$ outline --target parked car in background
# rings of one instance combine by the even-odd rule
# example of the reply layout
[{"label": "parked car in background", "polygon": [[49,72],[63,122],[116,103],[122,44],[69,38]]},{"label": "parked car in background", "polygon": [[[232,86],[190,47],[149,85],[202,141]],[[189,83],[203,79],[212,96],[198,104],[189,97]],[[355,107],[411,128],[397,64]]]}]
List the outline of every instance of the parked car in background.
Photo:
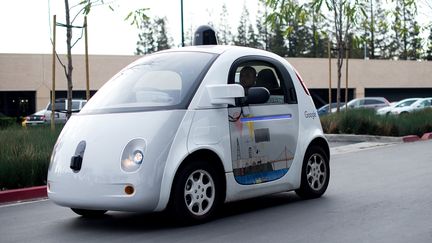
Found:
[{"label": "parked car in background", "polygon": [[[318,109],[317,112],[319,116],[327,115],[329,112],[330,107],[329,104],[327,104],[323,106]],[[333,102],[335,103],[331,103],[331,107],[332,109],[337,107],[337,102]],[[345,103],[344,102],[340,102],[339,107],[341,107],[345,105]]]},{"label": "parked car in background", "polygon": [[391,113],[395,115],[404,114],[406,114],[414,111],[421,110],[427,108],[432,108],[432,97],[428,97],[430,98],[423,98],[419,99],[408,106],[400,107],[392,109]]},{"label": "parked car in background", "polygon": [[[51,114],[52,110],[51,103],[49,103],[46,108],[26,117],[25,122],[24,120],[24,125],[34,125],[47,124],[51,123]],[[66,123],[66,118],[67,104],[66,99],[62,98],[63,99],[56,99],[55,106],[55,123]],[[71,108],[73,113],[79,112],[84,106],[87,102],[87,100],[77,99],[73,99],[72,102],[72,108]]]},{"label": "parked car in background", "polygon": [[[347,109],[345,108],[348,107],[348,109],[355,109],[360,108],[373,109],[377,110],[377,109],[390,106],[389,102],[386,98],[382,97],[367,97],[363,98],[357,98],[350,101],[345,105],[341,107],[341,110]],[[333,108],[331,112],[336,112],[337,108]]]},{"label": "parked car in background", "polygon": [[41,110],[33,114],[26,117],[24,121],[24,125],[36,125],[45,124],[46,122],[46,116],[45,118],[46,109],[42,110]]},{"label": "parked car in background", "polygon": [[380,115],[389,115],[394,108],[400,108],[404,107],[409,106],[421,98],[407,98],[409,99],[404,99],[398,102],[392,103],[390,106],[381,108],[377,110],[377,114]]}]

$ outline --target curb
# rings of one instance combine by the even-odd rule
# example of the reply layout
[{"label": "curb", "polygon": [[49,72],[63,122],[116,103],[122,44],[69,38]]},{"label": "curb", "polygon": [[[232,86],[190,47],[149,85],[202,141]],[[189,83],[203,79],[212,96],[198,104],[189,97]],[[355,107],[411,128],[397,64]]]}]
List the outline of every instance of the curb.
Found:
[{"label": "curb", "polygon": [[427,133],[423,134],[424,135],[420,138],[423,140],[425,140],[432,139],[432,132]]},{"label": "curb", "polygon": [[351,142],[355,143],[366,142],[372,142],[393,143],[402,143],[404,138],[400,137],[380,136],[370,135],[365,135],[345,134],[325,134],[326,139],[330,142]]},{"label": "curb", "polygon": [[402,138],[404,143],[409,142],[415,142],[420,140],[420,137],[416,135],[407,135],[409,136],[405,136]]},{"label": "curb", "polygon": [[326,139],[330,142],[350,142],[354,143],[367,142],[393,143],[397,143],[414,142],[422,140],[427,140],[432,139],[432,132],[428,132],[430,133],[424,133],[422,137],[420,138],[419,136],[415,135],[411,135],[400,137],[383,136],[367,135],[344,134],[325,134]]},{"label": "curb", "polygon": [[0,191],[0,203],[5,203],[16,202],[26,200],[30,200],[40,198],[46,198],[47,196],[47,187],[45,186],[36,186],[38,187],[33,187],[20,189],[16,189],[10,190]]}]

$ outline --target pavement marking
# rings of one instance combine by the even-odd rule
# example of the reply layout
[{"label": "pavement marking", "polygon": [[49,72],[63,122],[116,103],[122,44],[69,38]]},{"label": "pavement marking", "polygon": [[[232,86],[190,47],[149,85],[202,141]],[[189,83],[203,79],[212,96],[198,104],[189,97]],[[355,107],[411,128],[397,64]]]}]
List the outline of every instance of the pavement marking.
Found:
[{"label": "pavement marking", "polygon": [[0,204],[0,208],[4,208],[9,207],[23,205],[36,203],[41,202],[47,201],[50,199],[46,198],[39,199],[41,198],[33,200],[27,201],[21,201],[10,203]]},{"label": "pavement marking", "polygon": [[332,155],[342,154],[355,152],[363,150],[367,150],[372,149],[384,147],[395,145],[400,143],[393,143],[371,142],[360,142],[362,143],[357,143],[343,146],[335,147],[331,148],[330,150]]}]

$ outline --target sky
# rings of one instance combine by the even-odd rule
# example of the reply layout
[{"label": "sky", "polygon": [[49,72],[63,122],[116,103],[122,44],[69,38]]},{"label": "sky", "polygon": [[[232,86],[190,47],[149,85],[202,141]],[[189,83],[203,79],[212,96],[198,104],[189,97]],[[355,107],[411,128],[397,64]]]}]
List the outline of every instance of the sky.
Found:
[{"label": "sky", "polygon": [[[133,55],[135,50],[138,37],[138,30],[128,22],[124,20],[128,13],[134,10],[142,8],[149,8],[148,15],[152,17],[157,16],[161,17],[166,16],[168,20],[168,33],[173,39],[174,46],[179,46],[181,42],[180,11],[180,0],[105,0],[105,2],[112,2],[114,13],[106,6],[93,7],[88,17],[89,54],[116,55]],[[52,35],[52,15],[57,14],[57,22],[65,23],[64,11],[64,0],[0,0],[0,53],[52,53],[52,47],[50,39]],[[258,7],[258,0],[183,0],[184,6],[184,25],[185,31],[195,28],[202,24],[206,24],[210,21],[218,24],[222,7],[225,2],[227,7],[230,25],[233,32],[236,30],[244,3],[249,11],[252,23],[255,23],[255,17]],[[66,33],[65,28],[57,27],[57,42],[56,47],[58,53],[66,53]],[[81,39],[72,50],[72,54],[84,54],[84,39]],[[420,17],[420,22],[428,22],[424,8],[419,7]],[[83,18],[79,16],[73,25],[82,25]],[[81,35],[81,30],[74,30],[74,40]],[[69,0],[71,7],[82,0]]]},{"label": "sky", "polygon": [[[138,33],[136,27],[130,25],[129,21],[124,20],[128,13],[136,9],[145,8],[151,8],[147,13],[151,16],[168,17],[168,33],[173,39],[173,45],[178,46],[181,42],[180,9],[180,0],[115,0],[112,4],[114,12],[106,6],[93,7],[88,17],[89,54],[123,55],[134,55]],[[0,44],[0,53],[52,53],[51,37],[52,15],[57,14],[57,22],[65,23],[64,0],[0,0],[0,29],[1,33]],[[185,31],[203,24],[207,24],[209,20],[218,23],[223,3],[226,3],[232,29],[236,28],[244,3],[248,6],[252,18],[253,13],[257,11],[258,0],[229,1],[213,0],[184,0],[184,25]],[[66,33],[65,28],[57,27],[56,47],[58,53],[66,53]],[[72,50],[72,54],[84,54],[84,39],[83,37]],[[73,25],[82,25],[83,19],[80,15]],[[74,40],[81,35],[81,30],[74,30]],[[81,1],[75,0],[69,0],[71,6]]]}]

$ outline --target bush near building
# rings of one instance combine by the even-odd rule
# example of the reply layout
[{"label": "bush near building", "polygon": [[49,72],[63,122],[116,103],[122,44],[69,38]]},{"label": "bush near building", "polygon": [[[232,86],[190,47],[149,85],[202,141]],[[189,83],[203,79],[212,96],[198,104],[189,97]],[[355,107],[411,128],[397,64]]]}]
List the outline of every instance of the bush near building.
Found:
[{"label": "bush near building", "polygon": [[427,109],[406,114],[400,115],[389,115],[385,116],[377,115],[374,110],[360,109],[352,109],[354,110],[343,111],[325,116],[321,118],[321,123],[325,133],[334,134],[359,134],[385,136],[396,136],[417,135],[421,137],[425,132],[432,132],[432,109]]},{"label": "bush near building", "polygon": [[0,129],[0,190],[12,189],[19,188],[42,185],[46,184],[47,172],[51,153],[62,127],[58,128],[52,133],[49,126],[22,128],[16,125],[4,129]]}]

